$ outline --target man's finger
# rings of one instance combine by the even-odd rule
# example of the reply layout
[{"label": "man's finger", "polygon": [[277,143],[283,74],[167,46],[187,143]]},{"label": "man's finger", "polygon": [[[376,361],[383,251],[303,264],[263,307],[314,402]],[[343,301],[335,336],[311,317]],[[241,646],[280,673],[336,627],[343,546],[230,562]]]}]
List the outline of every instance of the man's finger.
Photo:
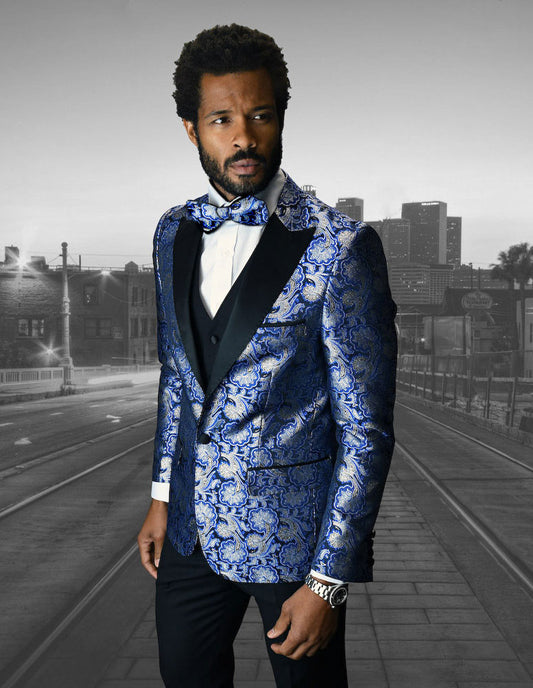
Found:
[{"label": "man's finger", "polygon": [[303,654],[309,648],[311,647],[312,643],[307,636],[296,633],[293,627],[291,627],[287,636],[283,642],[271,645],[271,648],[275,653],[283,655],[290,658],[298,658],[293,656],[299,653],[303,650]]},{"label": "man's finger", "polygon": [[157,570],[153,563],[152,556],[152,542],[144,540],[138,542],[139,550],[140,554],[141,562],[144,568],[155,578],[157,578]]},{"label": "man's finger", "polygon": [[155,567],[158,568],[159,566],[161,555],[163,543],[163,540],[157,540],[159,541],[154,541],[154,555],[153,555]]},{"label": "man's finger", "polygon": [[303,658],[310,651],[314,648],[314,644],[308,640],[295,639],[291,638],[290,632],[287,638],[282,644],[271,645],[271,649],[277,654],[279,654],[293,660],[298,660]]},{"label": "man's finger", "polygon": [[277,620],[273,628],[267,632],[267,636],[270,638],[275,638],[279,636],[283,633],[289,628],[290,622],[290,616],[282,607],[280,615]]}]

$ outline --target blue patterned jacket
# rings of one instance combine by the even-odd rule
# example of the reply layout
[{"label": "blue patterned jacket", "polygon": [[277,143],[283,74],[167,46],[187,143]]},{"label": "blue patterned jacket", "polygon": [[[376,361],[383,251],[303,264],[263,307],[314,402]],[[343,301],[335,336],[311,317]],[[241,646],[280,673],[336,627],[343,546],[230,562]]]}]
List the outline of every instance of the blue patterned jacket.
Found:
[{"label": "blue patterned jacket", "polygon": [[249,263],[217,355],[210,381],[205,391],[201,388],[189,312],[189,293],[195,253],[201,240],[201,229],[187,217],[185,206],[172,207],[160,220],[153,243],[158,317],[158,344],[161,370],[153,481],[171,483],[167,533],[179,553],[190,555],[198,538],[212,570],[234,581],[269,582],[302,580],[310,569],[346,581],[372,580],[372,535],[393,450],[393,413],[396,359],[395,306],[390,294],[384,257],[379,237],[369,225],[352,220],[302,191],[288,176],[276,208]]}]

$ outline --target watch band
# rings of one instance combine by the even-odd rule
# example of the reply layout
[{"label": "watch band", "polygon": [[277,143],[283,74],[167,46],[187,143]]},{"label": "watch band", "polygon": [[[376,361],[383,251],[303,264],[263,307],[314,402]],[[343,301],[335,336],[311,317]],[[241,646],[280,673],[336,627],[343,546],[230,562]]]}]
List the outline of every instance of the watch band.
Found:
[{"label": "watch band", "polygon": [[305,581],[306,585],[316,594],[329,603],[332,608],[336,608],[346,601],[348,594],[348,588],[347,584],[327,585],[319,581],[310,574],[307,574]]}]

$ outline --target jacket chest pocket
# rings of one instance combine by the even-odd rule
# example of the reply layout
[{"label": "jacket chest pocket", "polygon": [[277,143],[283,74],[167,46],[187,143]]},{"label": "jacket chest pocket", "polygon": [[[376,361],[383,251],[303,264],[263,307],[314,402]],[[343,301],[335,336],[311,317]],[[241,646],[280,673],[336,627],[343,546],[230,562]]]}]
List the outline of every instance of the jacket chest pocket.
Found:
[{"label": "jacket chest pocket", "polygon": [[265,322],[260,325],[256,334],[263,349],[267,352],[274,355],[283,357],[294,356],[297,348],[306,342],[309,329],[307,323],[303,318],[296,320],[283,320],[272,322]]}]

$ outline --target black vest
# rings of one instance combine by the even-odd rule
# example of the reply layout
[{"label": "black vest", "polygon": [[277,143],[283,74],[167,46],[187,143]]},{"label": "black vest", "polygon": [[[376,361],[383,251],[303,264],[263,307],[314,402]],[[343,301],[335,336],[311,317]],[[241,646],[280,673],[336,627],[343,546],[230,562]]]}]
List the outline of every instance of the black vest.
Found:
[{"label": "black vest", "polygon": [[196,257],[194,271],[191,287],[190,310],[190,316],[193,334],[199,365],[201,377],[200,383],[206,391],[221,340],[234,306],[236,297],[243,280],[247,266],[245,266],[232,286],[215,315],[214,319],[210,317],[203,304],[200,293],[200,271],[201,249],[198,249]]}]

